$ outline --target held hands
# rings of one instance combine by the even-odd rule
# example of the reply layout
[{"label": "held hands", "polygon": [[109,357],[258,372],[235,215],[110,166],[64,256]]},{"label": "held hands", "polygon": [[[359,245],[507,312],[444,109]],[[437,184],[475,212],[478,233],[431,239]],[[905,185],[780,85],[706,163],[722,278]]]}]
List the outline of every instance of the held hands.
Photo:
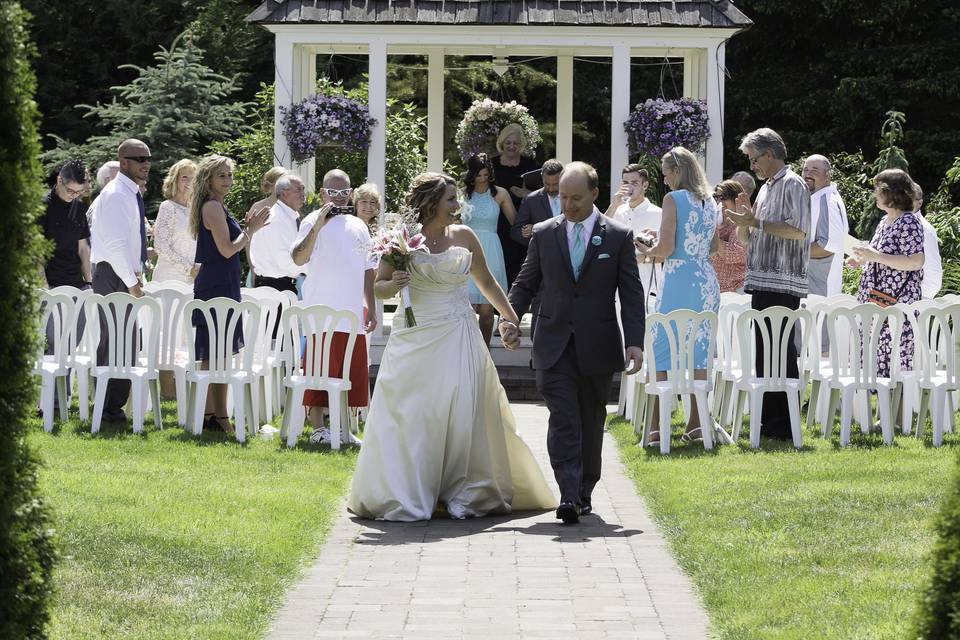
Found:
[{"label": "held hands", "polygon": [[247,217],[244,231],[249,235],[251,235],[265,226],[269,225],[269,220],[270,208],[265,206],[256,211],[250,213]]},{"label": "held hands", "polygon": [[625,374],[627,375],[631,375],[638,372],[642,368],[644,354],[640,347],[627,346],[625,350],[625,360],[624,365],[626,369]]},{"label": "held hands", "polygon": [[521,236],[524,238],[528,238],[532,236],[533,226],[532,224],[528,224],[521,227]]},{"label": "held hands", "polygon": [[515,196],[519,198],[523,198],[530,193],[530,190],[524,188],[520,186],[515,186],[510,188],[510,192]]},{"label": "held hands", "polygon": [[378,325],[378,322],[374,314],[370,314],[367,319],[364,325],[364,329],[366,333],[370,333],[374,331]]},{"label": "held hands", "polygon": [[498,327],[502,342],[505,348],[511,351],[516,350],[519,346],[521,333],[517,324],[509,320],[501,320]]},{"label": "held hands", "polygon": [[736,211],[727,208],[724,212],[726,219],[738,227],[755,227],[755,217],[752,205],[750,203],[749,196],[745,193],[740,193],[736,199]]}]

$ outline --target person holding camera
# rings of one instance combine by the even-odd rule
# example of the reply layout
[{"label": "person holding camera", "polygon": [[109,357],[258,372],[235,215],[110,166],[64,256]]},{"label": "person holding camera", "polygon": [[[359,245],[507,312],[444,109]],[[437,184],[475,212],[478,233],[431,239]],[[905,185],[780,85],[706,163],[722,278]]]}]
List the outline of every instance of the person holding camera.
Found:
[{"label": "person holding camera", "polygon": [[[362,329],[369,333],[377,327],[374,281],[377,264],[371,253],[371,239],[367,225],[355,215],[349,203],[352,192],[349,176],[338,168],[325,173],[321,193],[323,205],[303,219],[291,250],[293,262],[299,266],[307,265],[307,276],[302,288],[303,306],[323,305],[339,310],[352,311],[363,323]],[[348,407],[366,407],[369,399],[368,359],[365,339],[357,339],[354,344],[349,375],[352,386],[348,396]],[[331,339],[330,376],[342,376],[349,327],[341,324],[331,334],[309,337],[306,347],[305,362],[312,361],[312,350],[323,348],[323,340]],[[311,441],[330,443],[330,433],[323,423],[323,409],[329,406],[326,392],[307,391],[303,400],[309,411],[309,419],[315,430]],[[348,428],[342,431],[344,440],[354,442]],[[364,322],[364,302],[371,313]]]}]

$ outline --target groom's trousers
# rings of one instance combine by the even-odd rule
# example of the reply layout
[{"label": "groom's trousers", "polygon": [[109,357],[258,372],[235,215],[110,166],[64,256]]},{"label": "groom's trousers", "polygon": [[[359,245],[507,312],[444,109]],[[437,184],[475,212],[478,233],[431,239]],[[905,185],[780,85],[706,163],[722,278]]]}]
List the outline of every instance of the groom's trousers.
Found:
[{"label": "groom's trousers", "polygon": [[572,336],[562,355],[552,368],[536,372],[538,388],[550,412],[547,439],[548,453],[560,491],[562,502],[581,503],[590,501],[594,487],[600,478],[602,444],[607,402],[612,381],[612,374],[584,375],[580,373]]}]

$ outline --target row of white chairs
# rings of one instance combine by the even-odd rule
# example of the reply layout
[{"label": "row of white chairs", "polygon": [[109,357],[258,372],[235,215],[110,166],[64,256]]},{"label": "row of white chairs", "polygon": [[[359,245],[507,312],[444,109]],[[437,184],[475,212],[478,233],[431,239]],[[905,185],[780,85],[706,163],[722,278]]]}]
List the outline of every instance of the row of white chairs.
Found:
[{"label": "row of white chairs", "polygon": [[[69,287],[40,291],[41,309],[39,328],[43,331],[50,322],[52,339],[46,354],[42,348],[35,359],[35,372],[41,379],[41,405],[45,430],[52,431],[54,394],[60,394],[60,419],[67,419],[66,393],[72,374],[77,380],[79,418],[87,420],[89,379],[97,380],[91,431],[99,431],[108,379],[131,379],[131,406],[134,432],[142,431],[149,391],[156,425],[160,429],[159,372],[170,371],[175,379],[178,423],[196,435],[202,432],[205,399],[211,384],[226,384],[230,388],[237,441],[257,433],[261,419],[272,420],[281,398],[285,398],[282,435],[292,447],[303,428],[303,393],[308,389],[328,391],[333,447],[339,449],[341,429],[349,415],[346,405],[351,357],[356,339],[363,339],[357,315],[320,306],[302,308],[293,296],[268,288],[243,289],[241,302],[222,297],[207,301],[194,300],[192,289],[174,282],[147,284],[145,296],[139,299],[121,292],[103,296]],[[343,370],[345,378],[331,376],[331,354],[329,341],[323,341],[323,349],[313,349],[308,362],[301,366],[302,349],[309,335],[323,335],[337,327],[349,336]],[[195,349],[196,331],[192,318],[203,315],[208,329],[208,366],[201,370]],[[96,365],[102,317],[109,351],[104,365]],[[243,331],[243,346],[233,354],[233,340],[236,331]],[[78,336],[77,326],[81,313],[88,319],[82,335]],[[276,340],[272,337],[279,318]]]},{"label": "row of white chairs", "polygon": [[[873,425],[869,396],[876,393],[881,431],[886,444],[892,443],[897,406],[902,403],[903,433],[920,435],[929,410],[935,446],[942,444],[944,433],[953,430],[953,415],[960,397],[960,296],[882,308],[873,304],[860,305],[851,295],[828,299],[811,296],[798,311],[777,306],[763,311],[751,310],[749,296],[723,296],[719,313],[678,311],[667,314],[651,314],[647,319],[647,362],[639,373],[625,379],[620,412],[630,418],[645,447],[653,429],[650,396],[660,398],[660,452],[669,453],[670,416],[677,396],[682,397],[689,416],[690,397],[696,397],[705,448],[711,449],[715,440],[727,443],[736,441],[745,412],[750,414],[750,446],[759,447],[761,403],[764,393],[786,392],[794,446],[802,447],[801,406],[809,386],[808,425],[820,424],[823,438],[831,434],[838,407],[840,411],[840,445],[848,445],[853,418],[866,433]],[[653,355],[651,338],[657,325],[669,336],[670,362],[666,381],[656,381],[648,368]],[[900,337],[907,322],[913,329],[915,346],[912,371],[900,370]],[[876,356],[883,326],[888,327],[893,347],[888,376],[880,376]],[[709,343],[708,351],[716,356],[708,359],[706,381],[694,378],[694,355],[697,336]],[[793,328],[799,356],[799,377],[787,376],[787,344]],[[759,340],[763,346],[763,376],[755,371],[755,343]]]}]

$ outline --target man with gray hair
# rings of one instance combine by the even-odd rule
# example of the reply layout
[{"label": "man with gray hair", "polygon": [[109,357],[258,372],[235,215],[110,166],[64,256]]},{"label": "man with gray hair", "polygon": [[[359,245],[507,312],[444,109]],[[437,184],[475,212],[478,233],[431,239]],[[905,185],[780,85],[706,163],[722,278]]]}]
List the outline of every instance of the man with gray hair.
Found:
[{"label": "man with gray hair", "polygon": [[730,179],[736,181],[742,186],[745,193],[747,194],[748,198],[752,198],[756,190],[756,183],[753,177],[747,171],[737,171],[732,175]]},{"label": "man with gray hair", "polygon": [[810,255],[808,266],[808,285],[810,294],[829,296],[840,294],[842,290],[842,274],[844,241],[848,231],[848,223],[845,205],[835,185],[831,182],[832,168],[829,158],[815,153],[805,160],[802,170],[802,176],[807,188],[811,192]]},{"label": "man with gray hair", "polygon": [[299,212],[306,202],[305,184],[299,176],[288,173],[280,177],[275,184],[276,203],[270,208],[269,223],[250,241],[250,259],[256,275],[254,282],[255,286],[266,286],[281,291],[289,291],[296,292],[296,277],[307,270],[294,262],[291,255],[290,248],[296,238],[299,226]]},{"label": "man with gray hair", "polygon": [[[750,205],[749,197],[744,193],[737,198],[737,211],[726,210],[726,217],[738,227],[738,238],[747,248],[747,267],[744,290],[751,295],[752,309],[763,310],[777,305],[797,310],[801,299],[808,293],[807,274],[810,246],[807,240],[810,229],[810,196],[804,181],[786,165],[786,147],[780,135],[768,128],[761,128],[744,136],[739,148],[747,157],[752,171],[765,182],[761,187],[754,206]],[[778,439],[790,439],[791,433],[786,393],[764,394],[760,429],[766,436]],[[788,378],[799,378],[798,355],[794,333],[791,328],[787,356]],[[757,333],[755,352],[757,373],[764,373],[763,343]]]}]

